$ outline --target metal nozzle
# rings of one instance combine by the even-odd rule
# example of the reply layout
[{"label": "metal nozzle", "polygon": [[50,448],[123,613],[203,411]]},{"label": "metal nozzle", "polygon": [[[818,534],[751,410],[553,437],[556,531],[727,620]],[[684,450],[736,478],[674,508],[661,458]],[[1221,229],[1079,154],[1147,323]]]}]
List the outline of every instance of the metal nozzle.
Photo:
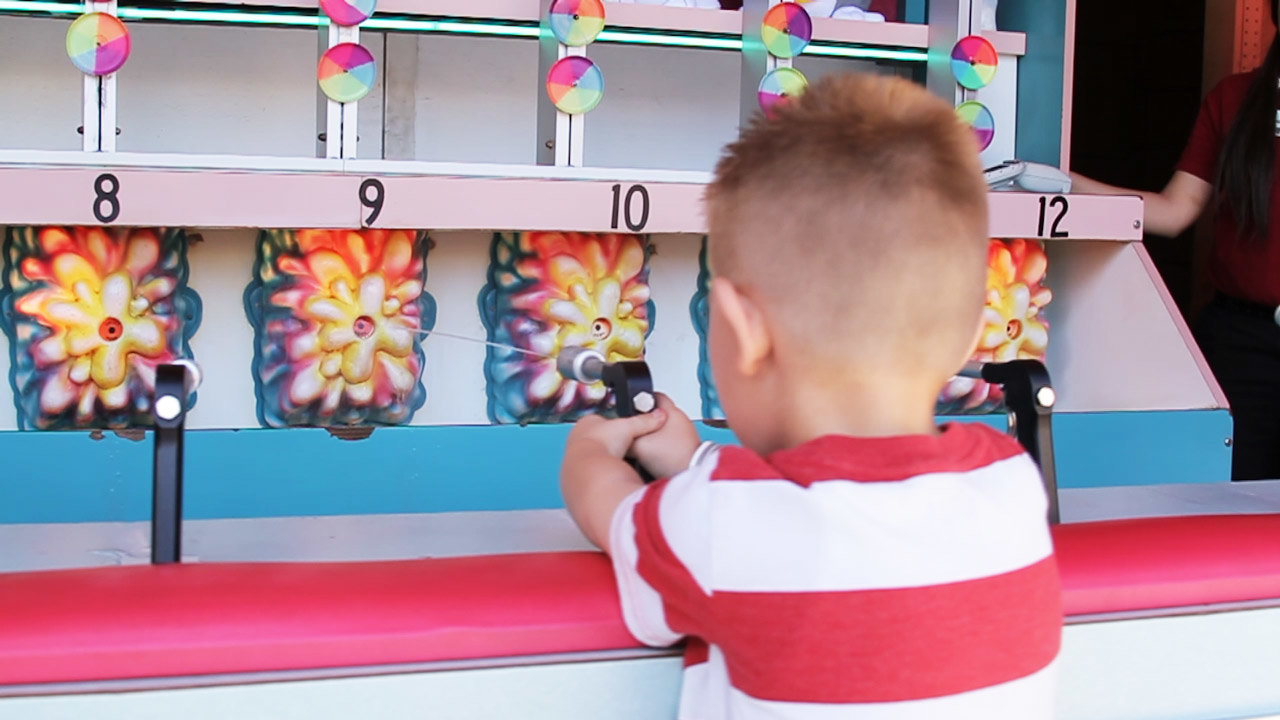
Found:
[{"label": "metal nozzle", "polygon": [[563,350],[557,356],[557,370],[564,378],[585,383],[593,383],[601,381],[606,361],[605,357],[598,351],[582,347],[571,347]]}]

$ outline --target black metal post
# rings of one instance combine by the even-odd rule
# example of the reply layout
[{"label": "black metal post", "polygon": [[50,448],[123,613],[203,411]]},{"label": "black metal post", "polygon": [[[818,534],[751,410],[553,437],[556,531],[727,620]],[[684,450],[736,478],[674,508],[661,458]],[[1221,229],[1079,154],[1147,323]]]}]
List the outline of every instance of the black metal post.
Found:
[{"label": "black metal post", "polygon": [[188,375],[188,367],[180,364],[165,364],[157,367],[153,411],[155,426],[153,458],[152,564],[178,563],[181,559],[181,538],[184,424],[189,386],[192,382]]},{"label": "black metal post", "polygon": [[1037,360],[1015,360],[1002,363],[990,363],[982,365],[982,379],[1003,386],[1006,403],[1013,431],[1017,439],[1039,465],[1049,500],[1049,520],[1056,525],[1060,520],[1051,423],[1052,409],[1057,400],[1046,367]]}]

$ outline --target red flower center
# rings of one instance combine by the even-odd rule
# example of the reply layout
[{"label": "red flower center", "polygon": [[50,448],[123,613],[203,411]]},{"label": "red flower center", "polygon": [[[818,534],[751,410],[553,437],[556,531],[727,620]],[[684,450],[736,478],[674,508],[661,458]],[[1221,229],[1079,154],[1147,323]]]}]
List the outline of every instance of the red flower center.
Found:
[{"label": "red flower center", "polygon": [[1007,323],[1006,330],[1006,335],[1011,340],[1015,340],[1019,338],[1023,331],[1023,325],[1021,321],[1017,319],[1012,319]]},{"label": "red flower center", "polygon": [[604,318],[597,318],[592,324],[591,333],[593,338],[597,340],[602,340],[606,338],[611,334],[612,328],[610,321]]},{"label": "red flower center", "polygon": [[103,340],[110,341],[115,341],[121,337],[124,329],[121,321],[113,317],[108,317],[101,322],[97,332]]},{"label": "red flower center", "polygon": [[355,320],[353,326],[354,333],[360,338],[364,339],[370,337],[374,332],[376,326],[371,317],[362,315]]}]

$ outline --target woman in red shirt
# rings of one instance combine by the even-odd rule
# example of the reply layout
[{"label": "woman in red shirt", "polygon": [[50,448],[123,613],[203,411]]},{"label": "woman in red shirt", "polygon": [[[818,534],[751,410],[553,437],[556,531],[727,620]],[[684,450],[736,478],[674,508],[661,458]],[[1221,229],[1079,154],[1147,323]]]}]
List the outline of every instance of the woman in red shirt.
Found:
[{"label": "woman in red shirt", "polygon": [[[1216,296],[1197,324],[1196,336],[1231,405],[1235,425],[1232,480],[1280,479],[1280,181],[1280,158],[1276,144],[1280,129],[1280,37],[1275,38],[1260,69],[1224,78],[1206,97],[1184,153],[1169,184],[1159,193],[1118,188],[1073,174],[1073,192],[1142,195],[1147,232],[1173,237],[1183,232],[1207,207],[1213,214],[1213,243],[1210,271]],[[1277,16],[1277,2],[1271,4],[1273,23]]]}]

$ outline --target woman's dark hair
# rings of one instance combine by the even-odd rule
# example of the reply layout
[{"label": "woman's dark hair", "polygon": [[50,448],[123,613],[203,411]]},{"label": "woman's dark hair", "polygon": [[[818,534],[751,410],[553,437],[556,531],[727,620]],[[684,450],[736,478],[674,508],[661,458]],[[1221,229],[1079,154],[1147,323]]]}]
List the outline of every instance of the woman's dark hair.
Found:
[{"label": "woman's dark hair", "polygon": [[[1242,105],[1225,138],[1215,180],[1215,195],[1232,211],[1241,234],[1264,241],[1269,233],[1271,196],[1276,158],[1277,114],[1280,110],[1280,35],[1277,35],[1244,98]],[[1269,3],[1273,22],[1277,22],[1277,6],[1280,0]]]}]

